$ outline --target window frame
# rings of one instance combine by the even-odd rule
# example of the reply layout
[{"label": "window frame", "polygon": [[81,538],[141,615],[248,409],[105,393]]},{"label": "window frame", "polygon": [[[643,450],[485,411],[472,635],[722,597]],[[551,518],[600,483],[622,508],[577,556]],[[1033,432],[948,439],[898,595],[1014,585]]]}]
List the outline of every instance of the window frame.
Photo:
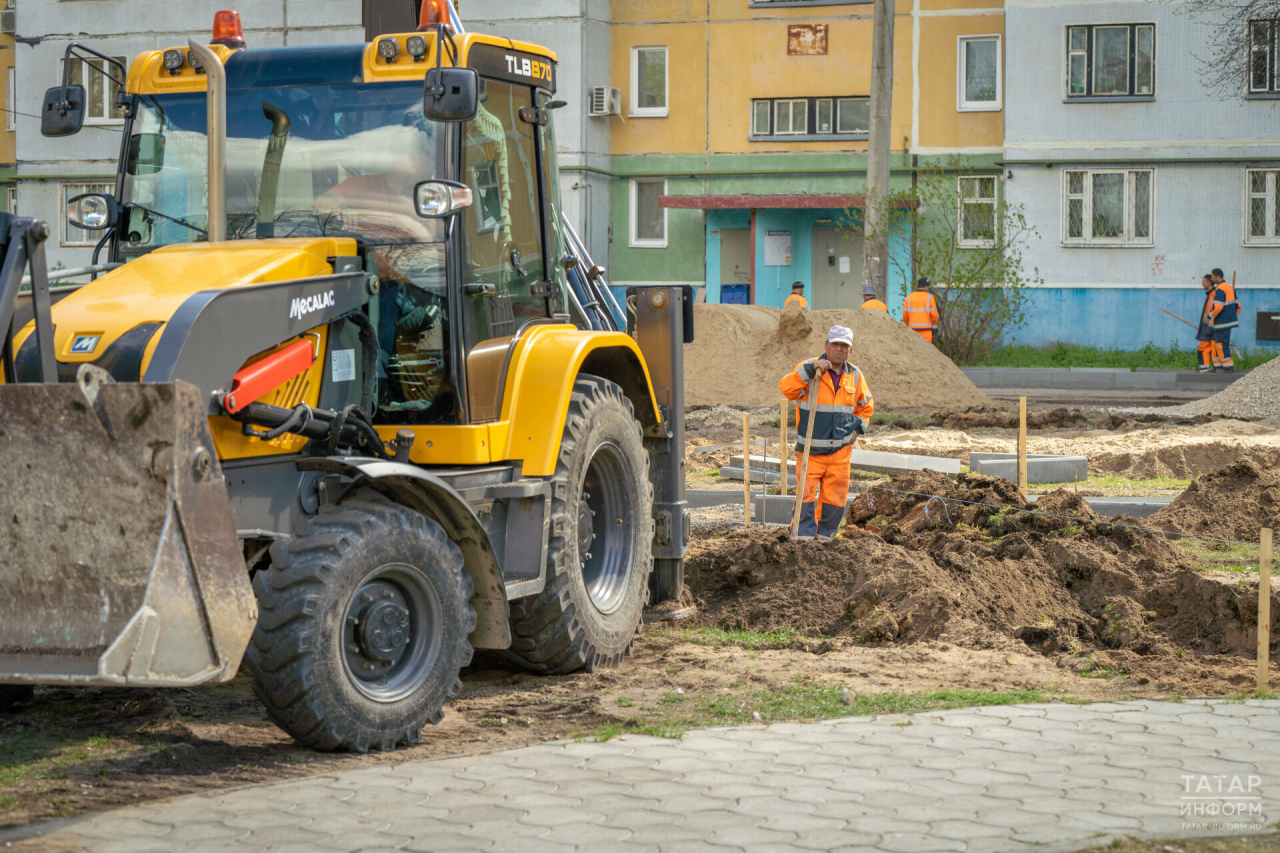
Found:
[{"label": "window frame", "polygon": [[[803,97],[756,98],[749,100],[748,140],[756,142],[779,141],[783,142],[863,140],[867,138],[869,130],[843,132],[839,130],[842,103],[869,103],[869,96],[847,95],[822,95]],[[778,104],[804,103],[805,128],[802,132],[789,131],[779,133],[777,116]],[[826,133],[816,128],[822,104],[829,104],[832,129]],[[756,121],[757,111],[763,103],[768,106],[769,126],[768,132],[760,133]]]},{"label": "window frame", "polygon": [[[77,228],[88,236],[88,240],[81,242],[70,240],[68,229],[74,227],[67,218],[67,203],[69,199],[81,194],[97,192],[107,194],[114,194],[114,186],[111,182],[91,181],[71,181],[59,183],[60,211],[59,247],[94,247],[102,237],[103,231],[95,232]],[[78,188],[76,192],[68,194],[69,188]]]},{"label": "window frame", "polygon": [[[1155,245],[1154,234],[1156,227],[1156,184],[1154,168],[1063,168],[1061,177],[1062,205],[1061,209],[1062,223],[1061,239],[1063,247],[1108,248],[1149,248]],[[1125,176],[1123,201],[1124,213],[1124,234],[1120,237],[1093,237],[1093,184],[1095,176],[1101,174],[1121,174]],[[1136,223],[1136,176],[1140,173],[1148,174],[1147,237],[1135,237]],[[1082,198],[1082,237],[1070,237],[1070,201],[1074,198]],[[1082,194],[1069,194],[1070,174],[1085,174]]]},{"label": "window frame", "polygon": [[[957,37],[957,112],[996,112],[1002,110],[1003,88],[1003,47],[1001,34],[962,35]],[[967,53],[966,48],[967,42],[994,41],[996,45],[996,74],[995,97],[994,101],[967,101],[966,80]]]},{"label": "window frame", "polygon": [[[1000,194],[1000,175],[959,175],[957,179],[957,247],[964,249],[984,249],[995,248],[999,241],[999,222],[997,216]],[[977,239],[969,240],[964,237],[964,223],[965,207],[980,206],[991,206],[991,219],[993,226],[993,236],[989,239]],[[964,195],[964,185],[966,181],[979,181],[988,179],[993,182],[993,195],[989,197],[978,197],[970,199]]]},{"label": "window frame", "polygon": [[[1127,23],[1123,22],[1111,22],[1092,24],[1069,24],[1064,27],[1064,85],[1063,96],[1064,102],[1151,101],[1157,98],[1157,81],[1159,60],[1157,46],[1157,24],[1153,21]],[[1128,36],[1128,89],[1122,93],[1095,93],[1094,83],[1097,58],[1095,48],[1095,29],[1126,28]],[[1149,29],[1151,33],[1151,71],[1150,92],[1138,92],[1138,53],[1137,46],[1138,32],[1142,29]],[[1077,94],[1072,93],[1072,54],[1084,55],[1084,91]],[[1085,30],[1085,46],[1083,50],[1071,48],[1072,30]]]},{"label": "window frame", "polygon": [[15,102],[16,82],[16,66],[11,65],[7,67],[6,78],[6,123],[5,127],[6,131],[12,132],[16,131],[16,106]]},{"label": "window frame", "polygon": [[17,215],[18,203],[18,192],[16,186],[7,187],[6,200],[6,212],[12,215]]},{"label": "window frame", "polygon": [[[1280,97],[1280,53],[1277,49],[1276,40],[1280,30],[1280,17],[1271,20],[1257,19],[1248,21],[1249,35],[1248,79],[1246,86],[1246,98],[1265,98]],[[1253,40],[1254,29],[1259,26],[1266,26],[1266,42],[1263,48],[1265,52],[1267,83],[1261,87],[1254,86],[1254,55],[1259,51]]]},{"label": "window frame", "polygon": [[[1243,192],[1242,245],[1248,247],[1280,247],[1280,200],[1277,196],[1277,192],[1280,188],[1280,169],[1275,169],[1246,167],[1244,171]],[[1251,175],[1255,173],[1262,173],[1267,176],[1264,189],[1262,194],[1265,198],[1264,230],[1269,234],[1261,236],[1251,235],[1251,201],[1260,195],[1251,190]]]},{"label": "window frame", "polygon": [[[631,48],[631,54],[630,109],[627,117],[669,117],[670,72],[669,55],[668,45],[638,45]],[[639,107],[639,58],[641,51],[660,50],[663,56],[664,80],[663,107]]]},{"label": "window frame", "polygon": [[637,198],[639,185],[643,183],[661,183],[660,195],[667,195],[667,178],[647,177],[644,178],[634,178],[630,179],[629,199],[628,246],[632,248],[658,248],[665,249],[668,245],[668,209],[659,207],[662,217],[662,235],[661,239],[649,238],[642,238],[637,236],[638,214]]},{"label": "window frame", "polygon": [[[805,136],[810,135],[808,122],[809,98],[781,98],[772,100],[773,108],[773,136]],[[792,129],[785,132],[779,130],[780,123],[778,110],[783,105],[787,105],[788,119],[788,124]],[[800,113],[805,121],[802,129],[797,132],[794,128],[794,119],[797,113],[796,108],[797,104],[801,105]]]}]

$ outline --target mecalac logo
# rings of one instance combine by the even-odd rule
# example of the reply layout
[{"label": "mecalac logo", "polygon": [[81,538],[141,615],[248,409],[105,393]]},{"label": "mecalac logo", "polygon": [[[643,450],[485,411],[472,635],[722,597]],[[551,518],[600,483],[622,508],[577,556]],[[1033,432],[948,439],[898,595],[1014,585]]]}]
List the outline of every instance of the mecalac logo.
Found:
[{"label": "mecalac logo", "polygon": [[327,292],[307,297],[293,298],[291,305],[289,319],[298,319],[327,307],[335,306],[335,292],[331,290]]},{"label": "mecalac logo", "polygon": [[81,335],[75,337],[69,351],[70,353],[77,354],[92,353],[100,339],[99,335]]}]

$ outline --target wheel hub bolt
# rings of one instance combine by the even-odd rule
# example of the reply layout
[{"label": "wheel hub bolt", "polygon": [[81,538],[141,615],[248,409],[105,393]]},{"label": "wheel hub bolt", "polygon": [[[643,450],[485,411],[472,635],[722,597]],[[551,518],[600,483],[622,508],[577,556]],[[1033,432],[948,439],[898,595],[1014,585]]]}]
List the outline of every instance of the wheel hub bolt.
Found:
[{"label": "wheel hub bolt", "polygon": [[390,599],[393,597],[393,593],[389,590],[385,590],[382,594],[382,599]]},{"label": "wheel hub bolt", "polygon": [[360,651],[359,646],[354,643],[347,645],[347,650],[352,653],[359,653]]},{"label": "wheel hub bolt", "polygon": [[363,593],[361,596],[361,601],[364,603],[369,603],[373,601],[372,596],[367,593]]}]

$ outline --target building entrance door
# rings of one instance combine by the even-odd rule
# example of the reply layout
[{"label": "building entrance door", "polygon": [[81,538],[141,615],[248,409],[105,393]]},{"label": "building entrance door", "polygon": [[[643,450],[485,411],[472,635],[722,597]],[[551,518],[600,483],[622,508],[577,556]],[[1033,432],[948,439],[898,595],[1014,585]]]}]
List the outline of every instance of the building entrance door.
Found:
[{"label": "building entrance door", "polygon": [[861,234],[852,234],[832,226],[816,226],[813,231],[812,309],[857,308],[861,303],[863,239]]},{"label": "building entrance door", "polygon": [[726,303],[732,302],[745,303],[749,301],[750,261],[750,230],[746,228],[721,229],[720,230],[720,266],[721,302]]}]

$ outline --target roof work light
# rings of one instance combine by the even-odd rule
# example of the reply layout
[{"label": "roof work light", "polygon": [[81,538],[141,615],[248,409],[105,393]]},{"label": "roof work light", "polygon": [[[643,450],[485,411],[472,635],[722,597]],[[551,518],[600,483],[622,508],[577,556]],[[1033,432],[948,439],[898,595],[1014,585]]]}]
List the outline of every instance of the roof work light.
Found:
[{"label": "roof work light", "polygon": [[378,55],[387,63],[395,63],[398,52],[398,44],[395,38],[385,37],[379,40],[377,46]]},{"label": "roof work light", "polygon": [[168,70],[171,75],[177,75],[180,71],[186,60],[182,51],[175,49],[169,49],[164,51],[163,56],[163,66]]},{"label": "roof work light", "polygon": [[246,46],[244,38],[239,13],[233,10],[222,10],[215,13],[211,43],[220,44],[233,49],[243,48]]},{"label": "roof work light", "polygon": [[424,61],[427,48],[424,36],[415,35],[409,36],[406,40],[406,50],[416,63]]}]

